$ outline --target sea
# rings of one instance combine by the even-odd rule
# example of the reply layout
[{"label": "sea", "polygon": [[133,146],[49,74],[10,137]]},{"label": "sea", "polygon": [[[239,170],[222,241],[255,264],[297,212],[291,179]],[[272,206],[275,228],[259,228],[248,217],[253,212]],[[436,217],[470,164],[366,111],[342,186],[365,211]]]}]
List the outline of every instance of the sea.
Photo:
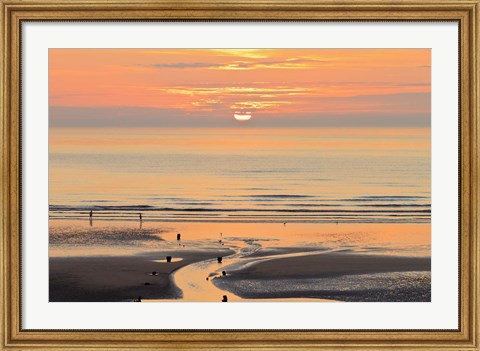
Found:
[{"label": "sea", "polygon": [[430,129],[339,128],[305,129],[251,129],[242,127],[226,129],[86,128],[51,128],[49,136],[49,215],[51,219],[87,219],[91,210],[96,219],[107,221],[138,221],[141,213],[143,221],[160,222],[305,223],[430,223],[431,205],[431,164]]}]

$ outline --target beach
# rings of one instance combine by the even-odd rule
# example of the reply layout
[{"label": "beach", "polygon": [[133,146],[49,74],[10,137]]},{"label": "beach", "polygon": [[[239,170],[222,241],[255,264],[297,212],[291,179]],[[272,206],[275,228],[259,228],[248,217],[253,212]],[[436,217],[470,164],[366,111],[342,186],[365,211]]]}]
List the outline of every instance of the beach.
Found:
[{"label": "beach", "polygon": [[[132,301],[140,296],[143,299],[178,299],[182,297],[182,292],[171,282],[171,274],[176,270],[189,264],[210,258],[230,254],[229,249],[205,252],[166,252],[146,253],[142,255],[54,257],[49,260],[50,273],[49,288],[49,301],[54,302],[127,302]],[[166,255],[171,255],[180,261],[166,263]]]},{"label": "beach", "polygon": [[324,253],[300,255],[283,258],[269,257],[269,259],[252,264],[242,269],[230,271],[228,275],[214,282],[221,287],[245,299],[274,298],[295,298],[328,299],[340,301],[356,301],[373,302],[388,301],[392,302],[425,301],[430,301],[430,272],[431,266],[430,257],[389,256],[372,254],[359,254],[352,252],[328,252]]},{"label": "beach", "polygon": [[[231,225],[224,223],[142,223],[141,229],[136,222],[98,221],[91,228],[88,221],[52,221],[52,230],[50,266],[50,302],[131,302],[141,297],[142,302],[163,301],[218,302],[226,295],[229,302],[249,301],[430,301],[430,261],[429,224],[398,224],[394,225],[360,224],[289,224],[285,226],[281,223]],[[181,231],[181,240],[177,240],[177,234]],[[171,262],[166,261],[167,256],[171,256]],[[220,228],[225,231],[218,234]]]}]

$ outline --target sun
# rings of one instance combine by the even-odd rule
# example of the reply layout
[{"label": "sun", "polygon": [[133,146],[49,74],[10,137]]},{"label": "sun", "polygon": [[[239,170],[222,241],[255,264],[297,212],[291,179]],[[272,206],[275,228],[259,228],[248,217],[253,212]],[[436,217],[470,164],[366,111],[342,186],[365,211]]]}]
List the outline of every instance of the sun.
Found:
[{"label": "sun", "polygon": [[234,113],[234,117],[237,121],[241,121],[242,122],[250,120],[252,116],[251,112],[238,112],[238,111]]}]

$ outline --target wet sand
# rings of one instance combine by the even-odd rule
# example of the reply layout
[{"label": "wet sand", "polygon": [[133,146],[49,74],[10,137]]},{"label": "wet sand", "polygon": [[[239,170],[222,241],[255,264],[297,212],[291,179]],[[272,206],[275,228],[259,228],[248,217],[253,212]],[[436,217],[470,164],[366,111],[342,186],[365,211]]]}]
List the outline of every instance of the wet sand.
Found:
[{"label": "wet sand", "polygon": [[[164,301],[219,302],[225,294],[230,301],[430,301],[430,264],[429,225],[383,225],[290,224],[272,223],[262,224],[170,223],[166,225],[147,221],[138,229],[138,223],[97,221],[91,228],[87,221],[52,221],[53,237],[50,247],[50,301],[67,302],[110,302],[131,301],[142,295],[142,301]],[[166,256],[172,256],[172,262],[166,263]],[[215,259],[219,256],[224,257],[221,264]],[[182,236],[180,243],[176,234],[181,232]],[[154,271],[159,273],[154,276],[148,274]]]},{"label": "wet sand", "polygon": [[287,257],[267,256],[264,260],[248,262],[236,269],[229,270],[227,276],[217,278],[213,282],[220,288],[226,290],[244,299],[279,298],[315,298],[330,299],[342,301],[430,301],[430,276],[431,262],[430,257],[418,257],[396,256],[357,253],[348,251],[338,251],[334,252],[312,253]]},{"label": "wet sand", "polygon": [[431,262],[430,257],[416,257],[394,256],[371,254],[362,254],[350,252],[326,252],[322,253],[280,258],[275,258],[274,256],[270,259],[257,262],[243,269],[229,272],[229,278],[243,278],[247,277],[253,279],[284,278],[311,278],[330,277],[343,275],[413,271],[430,271]]},{"label": "wet sand", "polygon": [[[171,251],[123,256],[50,257],[50,302],[112,302],[131,301],[139,296],[145,301],[162,301],[168,300],[220,302],[223,295],[228,295],[228,301],[289,301],[403,301],[430,301],[430,258],[357,253],[345,250],[333,251],[303,251],[299,248],[283,249],[272,254],[271,250],[256,250],[251,245],[235,251],[228,249],[208,249],[196,251]],[[224,257],[223,264],[216,262],[218,256]],[[164,262],[167,255],[172,256],[172,262]],[[222,269],[228,272],[225,276],[221,274]]]},{"label": "wet sand", "polygon": [[[112,302],[131,301],[139,296],[143,299],[178,299],[182,297],[182,292],[171,282],[170,274],[181,267],[200,261],[219,256],[231,254],[231,250],[225,249],[214,250],[186,251],[181,250],[123,256],[92,256],[70,257],[51,257],[49,261],[50,278],[49,283],[49,302]],[[182,261],[170,262],[154,262],[160,260],[164,260],[167,255],[177,258],[182,258]],[[152,271],[157,271],[157,275],[151,275]]]}]

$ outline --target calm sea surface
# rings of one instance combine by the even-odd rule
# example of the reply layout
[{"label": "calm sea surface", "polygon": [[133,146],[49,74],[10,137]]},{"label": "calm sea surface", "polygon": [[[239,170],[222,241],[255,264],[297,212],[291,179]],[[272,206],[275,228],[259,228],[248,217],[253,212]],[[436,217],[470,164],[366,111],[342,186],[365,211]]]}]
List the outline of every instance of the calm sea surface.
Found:
[{"label": "calm sea surface", "polygon": [[49,202],[51,219],[78,219],[88,217],[88,211],[93,210],[95,218],[106,220],[138,220],[140,212],[144,221],[175,222],[229,222],[416,223],[429,223],[431,206],[430,187],[430,129],[389,130],[385,129],[295,129],[240,129],[50,129]]}]

